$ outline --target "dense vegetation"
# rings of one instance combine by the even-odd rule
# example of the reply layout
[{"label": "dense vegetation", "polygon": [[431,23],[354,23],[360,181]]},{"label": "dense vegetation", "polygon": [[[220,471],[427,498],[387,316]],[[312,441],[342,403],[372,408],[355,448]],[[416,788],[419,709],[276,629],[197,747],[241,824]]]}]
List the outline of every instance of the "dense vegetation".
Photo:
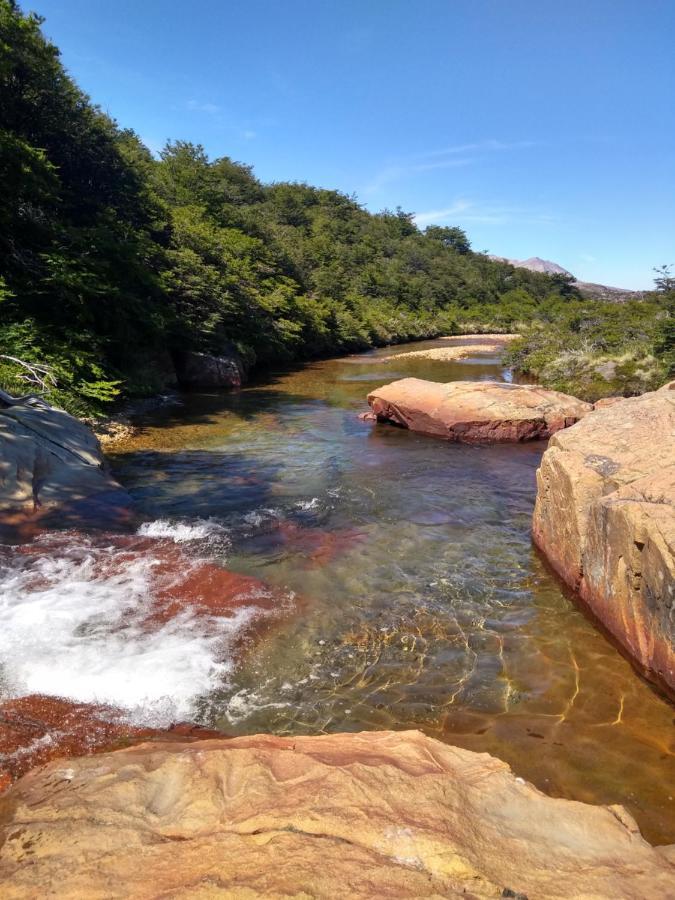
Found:
[{"label": "dense vegetation", "polygon": [[[63,70],[57,49],[42,36],[39,17],[23,14],[13,0],[0,0],[0,387],[15,393],[26,392],[25,378],[41,377],[51,399],[77,412],[99,411],[118,397],[151,394],[172,381],[172,354],[187,349],[217,353],[233,345],[248,362],[269,365],[442,333],[526,329],[513,357],[524,369],[559,387],[575,388],[589,356],[608,355],[619,360],[602,388],[602,373],[584,377],[590,393],[640,390],[666,377],[668,352],[672,354],[672,291],[665,289],[641,304],[584,303],[569,278],[531,273],[473,252],[462,229],[431,226],[421,233],[411,215],[400,210],[370,214],[352,196],[295,183],[260,184],[249,168],[226,157],[210,161],[200,146],[180,141],[169,143],[156,160],[131,131],[122,129],[90,102]],[[17,360],[47,366],[31,375]]]}]

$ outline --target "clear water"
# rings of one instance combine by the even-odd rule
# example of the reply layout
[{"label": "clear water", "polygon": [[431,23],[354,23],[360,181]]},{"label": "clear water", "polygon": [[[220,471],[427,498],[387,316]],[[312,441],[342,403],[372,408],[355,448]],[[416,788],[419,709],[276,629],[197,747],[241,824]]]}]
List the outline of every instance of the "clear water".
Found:
[{"label": "clear water", "polygon": [[[135,497],[145,535],[190,543],[190,529],[198,528],[200,553],[242,575],[254,576],[295,601],[220,677],[211,671],[204,689],[204,666],[195,665],[191,715],[232,735],[262,731],[290,734],[414,727],[450,743],[496,754],[547,793],[591,802],[622,803],[632,812],[650,841],[675,842],[675,787],[673,707],[643,680],[575,605],[532,548],[529,531],[535,489],[534,474],[545,445],[475,447],[450,444],[391,427],[359,421],[369,389],[407,374],[434,380],[509,378],[495,358],[455,363],[383,358],[392,352],[383,350],[279,373],[236,394],[194,394],[144,419],[142,432],[121,448],[114,460],[117,475]],[[183,662],[173,677],[180,685],[184,702],[190,691],[190,667]],[[201,632],[185,644],[185,653],[201,653]],[[409,345],[410,350],[445,345],[440,341]],[[208,542],[209,528],[228,539]]]}]

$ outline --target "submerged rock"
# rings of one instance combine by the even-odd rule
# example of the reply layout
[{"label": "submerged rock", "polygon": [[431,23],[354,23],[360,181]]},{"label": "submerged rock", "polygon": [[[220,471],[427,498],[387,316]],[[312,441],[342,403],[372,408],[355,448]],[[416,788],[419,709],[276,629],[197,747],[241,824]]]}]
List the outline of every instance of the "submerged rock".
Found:
[{"label": "submerged rock", "polygon": [[495,758],[442,744],[416,732],[386,732],[302,737],[255,736],[194,742],[150,743],[91,758],[54,762],[25,776],[5,795],[0,843],[0,874],[5,899],[46,896],[58,885],[59,898],[252,897],[527,897],[665,898],[672,895],[674,869],[667,859],[672,848],[655,849],[642,839],[632,818],[620,807],[598,807],[544,796]]},{"label": "submerged rock", "polygon": [[100,500],[110,509],[114,507],[126,508],[131,500],[110,474],[96,437],[86,425],[62,410],[42,405],[19,404],[7,407],[0,406],[0,509],[3,513],[18,512],[37,513],[56,508],[67,510],[85,510]]},{"label": "submerged rock", "polygon": [[391,422],[419,432],[455,441],[472,442],[517,442],[546,437],[575,423],[592,410],[592,406],[571,396],[539,387],[495,382],[453,382],[444,384],[413,378],[405,378],[378,389],[368,395],[368,401],[378,420]]},{"label": "submerged rock", "polygon": [[675,690],[675,381],[660,390],[603,407],[566,432],[555,435],[543,457],[537,476],[538,490],[533,522],[533,538],[562,578],[578,592],[596,616],[649,675]]}]

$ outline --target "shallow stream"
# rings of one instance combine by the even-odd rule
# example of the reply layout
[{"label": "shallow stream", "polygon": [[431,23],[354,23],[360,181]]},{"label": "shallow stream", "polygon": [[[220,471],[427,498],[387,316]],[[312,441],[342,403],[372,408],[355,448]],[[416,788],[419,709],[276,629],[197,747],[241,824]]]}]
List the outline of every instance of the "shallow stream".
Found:
[{"label": "shallow stream", "polygon": [[[128,708],[137,717],[188,715],[229,734],[268,731],[285,734],[416,727],[445,741],[497,755],[549,795],[628,806],[650,841],[675,842],[674,708],[642,679],[571,599],[532,548],[529,533],[537,467],[545,444],[476,447],[452,444],[359,419],[368,390],[407,374],[434,380],[509,378],[497,360],[484,357],[458,362],[385,358],[393,353],[448,345],[439,340],[311,364],[297,371],[279,373],[236,394],[193,394],[144,418],[142,431],[118,450],[113,460],[117,476],[135,497],[142,534],[178,543],[186,552],[265,582],[279,599],[279,616],[235,658],[231,635],[246,619],[227,621],[220,646],[186,615],[152,635],[119,627],[149,591],[149,555],[102,576],[95,546],[77,557],[41,558],[43,580],[36,588],[27,571],[8,564],[4,581],[18,598],[13,614],[4,613],[6,679],[9,689],[64,693],[77,699],[111,702]],[[17,631],[38,599],[44,610],[58,599],[60,611],[48,640],[39,640],[14,664]],[[61,676],[30,679],[44,659],[48,643]],[[87,603],[96,605],[98,626],[82,615]],[[101,623],[116,621],[101,641]]]}]

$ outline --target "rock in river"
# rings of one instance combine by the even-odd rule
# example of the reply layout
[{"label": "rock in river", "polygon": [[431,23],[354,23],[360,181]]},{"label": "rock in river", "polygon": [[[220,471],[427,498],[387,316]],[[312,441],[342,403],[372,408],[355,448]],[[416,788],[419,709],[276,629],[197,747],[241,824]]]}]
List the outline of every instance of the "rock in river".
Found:
[{"label": "rock in river", "polygon": [[3,798],[0,868],[4,899],[51,896],[56,889],[59,898],[255,897],[370,898],[474,897],[587,898],[664,898],[672,896],[674,869],[668,858],[674,849],[649,846],[624,808],[595,806],[548,797],[512,774],[506,764],[490,756],[443,744],[416,732],[376,732],[305,737],[253,736],[192,742],[149,743],[93,757],[55,761],[24,776]]},{"label": "rock in river", "polygon": [[675,690],[675,381],[662,389],[601,408],[569,430],[553,436],[537,474],[538,490],[533,523],[533,538],[562,578],[579,593],[598,619],[611,632],[647,674]]},{"label": "rock in river", "polygon": [[444,438],[451,441],[478,442],[515,442],[548,437],[552,434],[575,423],[592,410],[592,406],[571,396],[539,387],[495,382],[453,382],[445,384],[413,378],[405,378],[379,388],[368,395],[368,401],[378,420],[392,422],[415,431]]}]

